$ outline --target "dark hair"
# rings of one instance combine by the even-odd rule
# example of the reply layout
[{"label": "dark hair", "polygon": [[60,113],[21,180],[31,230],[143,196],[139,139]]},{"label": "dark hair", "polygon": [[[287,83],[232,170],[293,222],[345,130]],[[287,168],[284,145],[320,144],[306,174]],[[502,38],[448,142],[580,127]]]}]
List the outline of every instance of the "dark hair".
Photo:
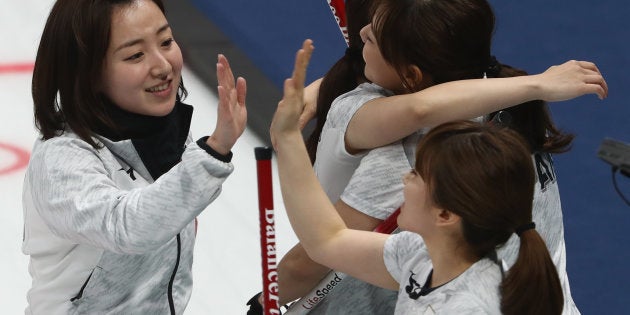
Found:
[{"label": "dark hair", "polygon": [[372,10],[374,14],[372,26],[382,57],[397,70],[401,79],[412,92],[419,91],[418,82],[408,82],[405,78],[405,71],[411,63],[430,75],[433,84],[463,79],[480,78],[490,60],[490,50],[495,20],[492,9],[486,0],[379,0],[374,3]]},{"label": "dark hair", "polygon": [[314,163],[316,154],[317,146],[330,107],[335,98],[355,88],[362,82],[366,81],[363,74],[365,64],[362,55],[363,43],[360,36],[360,30],[366,25],[370,23],[370,9],[372,0],[349,0],[345,1],[347,21],[347,29],[349,38],[347,51],[328,71],[324,76],[319,88],[317,102],[317,109],[315,117],[315,125],[314,129],[306,141],[307,150],[312,163]]},{"label": "dark hair", "polygon": [[[42,34],[35,63],[32,84],[32,95],[34,103],[34,113],[36,126],[45,140],[60,135],[68,127],[82,139],[97,148],[96,142],[92,138],[95,126],[107,126],[115,130],[115,125],[106,112],[106,101],[104,96],[97,90],[101,77],[105,56],[109,45],[113,7],[132,4],[134,0],[57,0],[49,15]],[[187,93],[182,83],[180,83],[178,97],[185,97]],[[165,10],[161,0],[152,0],[164,14]]]},{"label": "dark hair", "polygon": [[[572,141],[576,137],[572,134],[563,132],[554,123],[547,103],[542,100],[534,100],[511,107],[503,110],[509,114],[510,120],[507,126],[518,132],[527,142],[531,152],[562,153],[570,150]],[[501,69],[496,77],[511,77],[527,75],[526,71],[502,64]],[[491,121],[497,112],[489,114],[489,118]]]},{"label": "dark hair", "polygon": [[[465,121],[458,121],[437,126],[421,139],[417,149],[415,169],[426,183],[428,192],[436,206],[454,213],[461,217],[464,238],[479,257],[485,256],[506,242],[516,229],[531,222],[535,175],[528,147],[519,134],[511,129]],[[522,233],[518,258],[515,264],[511,267],[501,285],[501,311],[506,314],[559,314],[563,306],[563,294],[558,275],[545,243],[536,230],[532,229]]]},{"label": "dark hair", "polygon": [[[481,78],[493,64],[494,59],[491,54],[491,46],[495,23],[495,16],[489,3],[485,0],[378,0],[373,3],[372,11],[374,15],[372,27],[384,59],[396,69],[408,92],[415,92],[427,86],[456,80]],[[544,101],[532,101],[507,109],[513,119],[510,127],[519,132],[527,141],[531,152],[540,151],[555,153],[567,151],[575,136],[562,133],[554,124]],[[431,82],[413,82],[406,79],[405,72],[411,64],[416,65]],[[523,71],[503,64],[495,77],[510,77],[528,74]]]}]

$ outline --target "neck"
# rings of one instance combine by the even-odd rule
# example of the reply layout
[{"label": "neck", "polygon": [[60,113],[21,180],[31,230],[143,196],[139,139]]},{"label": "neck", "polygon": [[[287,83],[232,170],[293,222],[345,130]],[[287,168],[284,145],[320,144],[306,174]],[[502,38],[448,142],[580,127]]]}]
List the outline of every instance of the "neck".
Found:
[{"label": "neck", "polygon": [[434,287],[442,285],[452,280],[460,275],[481,258],[474,254],[473,255],[472,251],[463,240],[444,239],[426,241],[426,245],[433,265],[433,272],[430,287]]}]

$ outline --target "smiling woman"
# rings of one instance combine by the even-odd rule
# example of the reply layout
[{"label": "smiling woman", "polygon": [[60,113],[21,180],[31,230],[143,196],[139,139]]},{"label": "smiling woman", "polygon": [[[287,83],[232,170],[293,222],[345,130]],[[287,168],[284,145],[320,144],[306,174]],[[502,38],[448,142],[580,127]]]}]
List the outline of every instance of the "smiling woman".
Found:
[{"label": "smiling woman", "polygon": [[179,47],[175,41],[168,23],[159,8],[152,2],[137,2],[127,7],[118,7],[114,9],[110,39],[110,43],[106,54],[102,78],[103,85],[102,90],[118,106],[130,112],[152,116],[163,116],[171,112],[175,103],[176,94],[181,82],[181,71],[183,64],[182,55]]},{"label": "smiling woman", "polygon": [[243,78],[235,79],[226,58],[219,54],[217,65],[219,101],[216,126],[212,134],[193,142],[189,131],[193,108],[181,102],[187,93],[181,81],[182,55],[171,33],[161,0],[57,0],[53,6],[42,35],[33,73],[33,96],[36,124],[41,134],[33,149],[23,187],[24,227],[23,252],[30,256],[30,272],[33,282],[27,296],[29,305],[25,313],[135,313],[182,314],[191,295],[192,281],[191,273],[196,217],[220,194],[223,183],[233,170],[231,149],[244,130],[246,123],[245,94],[246,84]]}]

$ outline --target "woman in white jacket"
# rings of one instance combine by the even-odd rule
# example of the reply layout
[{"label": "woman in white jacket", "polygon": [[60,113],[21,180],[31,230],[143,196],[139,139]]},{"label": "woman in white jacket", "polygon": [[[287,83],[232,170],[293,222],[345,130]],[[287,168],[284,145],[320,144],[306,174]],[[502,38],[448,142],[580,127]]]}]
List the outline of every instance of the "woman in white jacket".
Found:
[{"label": "woman in white jacket", "polygon": [[25,217],[23,252],[30,256],[29,271],[34,281],[28,295],[27,314],[102,314],[107,313],[182,314],[190,297],[192,285],[191,268],[196,226],[195,219],[220,193],[222,183],[233,170],[231,148],[246,127],[245,82],[242,78],[235,80],[226,58],[219,55],[217,66],[219,104],[217,124],[213,134],[192,142],[189,132],[192,107],[180,102],[186,94],[181,78],[182,56],[164,14],[164,6],[160,0],[96,1],[60,0],[55,3],[42,34],[33,76],[33,95],[36,123],[42,137],[35,144],[24,183],[23,200]]}]

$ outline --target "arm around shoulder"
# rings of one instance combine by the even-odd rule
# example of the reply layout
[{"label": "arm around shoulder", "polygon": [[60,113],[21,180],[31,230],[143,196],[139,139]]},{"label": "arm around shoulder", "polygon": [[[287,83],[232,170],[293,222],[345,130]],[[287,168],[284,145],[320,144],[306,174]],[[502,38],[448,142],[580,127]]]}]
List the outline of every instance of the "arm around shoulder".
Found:
[{"label": "arm around shoulder", "polygon": [[583,61],[568,61],[561,65],[551,67],[541,74],[506,78],[474,79],[448,82],[430,87],[415,93],[375,99],[366,103],[353,117],[346,133],[346,143],[350,148],[358,150],[382,146],[400,139],[424,127],[432,127],[448,121],[460,119],[470,119],[532,100],[543,100],[551,102],[568,100],[587,94],[596,94],[601,100],[609,94],[607,84],[594,63]]}]

